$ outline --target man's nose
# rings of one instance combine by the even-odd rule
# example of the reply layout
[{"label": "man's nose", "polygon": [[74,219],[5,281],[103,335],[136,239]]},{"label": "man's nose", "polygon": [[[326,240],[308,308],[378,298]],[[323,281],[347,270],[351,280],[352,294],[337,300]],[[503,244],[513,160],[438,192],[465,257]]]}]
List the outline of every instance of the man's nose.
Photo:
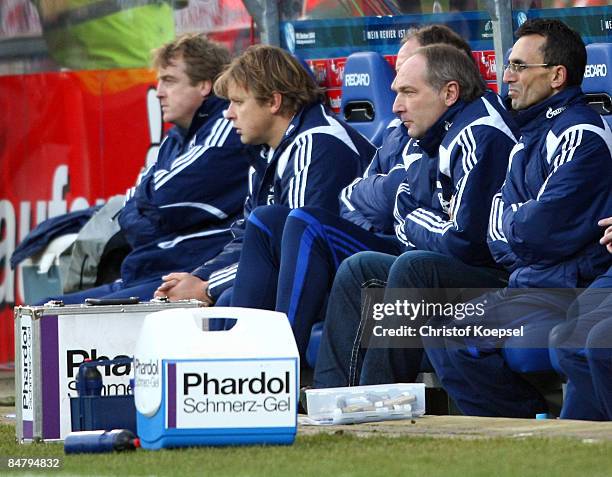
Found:
[{"label": "man's nose", "polygon": [[510,83],[510,82],[515,80],[516,78],[516,73],[513,73],[510,68],[509,68],[504,69],[504,70],[502,79],[504,83]]},{"label": "man's nose", "polygon": [[401,112],[403,109],[403,107],[401,102],[399,99],[399,95],[396,95],[392,108],[393,113],[397,114]]}]

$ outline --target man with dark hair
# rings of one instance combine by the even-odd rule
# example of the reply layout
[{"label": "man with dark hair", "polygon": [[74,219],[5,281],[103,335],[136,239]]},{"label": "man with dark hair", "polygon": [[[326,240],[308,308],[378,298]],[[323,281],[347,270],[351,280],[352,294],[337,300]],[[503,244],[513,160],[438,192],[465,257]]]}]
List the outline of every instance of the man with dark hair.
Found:
[{"label": "man with dark hair", "polygon": [[393,86],[397,93],[394,108],[411,136],[418,140],[428,162],[434,165],[433,186],[427,195],[415,189],[409,180],[404,181],[397,190],[394,214],[396,236],[409,250],[399,257],[373,252],[363,252],[346,259],[340,267],[332,288],[315,373],[315,387],[324,387],[413,381],[418,373],[423,352],[420,340],[415,340],[411,349],[370,348],[365,351],[368,341],[363,337],[366,323],[360,309],[362,288],[407,288],[411,294],[411,302],[419,303],[423,297],[411,268],[421,269],[421,264],[430,260],[448,261],[456,279],[465,281],[467,286],[483,286],[487,283],[499,283],[505,274],[496,269],[486,246],[486,231],[489,209],[481,204],[488,204],[502,182],[507,168],[507,158],[519,135],[511,118],[495,94],[487,92],[474,62],[454,47],[436,44],[421,48],[401,66]]},{"label": "man with dark hair", "polygon": [[[494,196],[488,233],[489,247],[495,259],[511,273],[508,288],[487,294],[477,300],[486,304],[478,323],[507,334],[528,325],[549,325],[563,321],[574,296],[572,289],[586,286],[610,267],[610,257],[599,243],[598,220],[609,215],[612,205],[612,134],[607,123],[586,104],[580,85],[586,62],[585,46],[579,35],[559,20],[536,19],[526,22],[516,33],[517,38],[503,76],[523,136],[510,155],[510,168],[500,192]],[[501,349],[506,339],[468,334],[466,338],[424,338],[428,355],[442,384],[464,414],[489,416],[530,417],[547,410],[546,401],[536,389],[508,366]],[[468,330],[476,320],[465,319],[442,323],[458,330]],[[534,347],[546,347],[548,342],[536,343]]]},{"label": "man with dark hair", "polygon": [[[230,119],[243,144],[263,145],[261,154],[253,158],[250,178],[249,195],[245,206],[244,219],[234,227],[235,240],[216,258],[205,263],[191,274],[175,273],[164,277],[165,282],[156,293],[173,299],[184,298],[196,298],[213,303],[232,285],[243,243],[249,243],[249,228],[251,223],[259,219],[256,207],[274,204],[291,209],[308,205],[322,208],[337,215],[338,209],[338,193],[356,176],[361,174],[375,152],[374,146],[355,130],[332,116],[321,101],[322,95],[314,80],[295,58],[279,48],[260,45],[251,47],[234,60],[215,85],[215,91],[231,101],[225,116]],[[264,283],[265,277],[258,274],[257,283]]]},{"label": "man with dark hair", "polygon": [[230,60],[229,52],[222,46],[197,35],[188,35],[176,39],[152,52],[158,79],[157,96],[160,101],[164,121],[174,124],[160,147],[157,159],[140,177],[136,186],[126,193],[126,202],[119,215],[121,230],[132,250],[123,261],[121,267],[121,280],[92,289],[58,297],[66,303],[79,303],[89,297],[117,298],[135,296],[145,299],[151,298],[163,275],[174,270],[191,270],[194,262],[206,261],[216,256],[231,239],[230,225],[241,211],[246,192],[249,158],[238,136],[232,129],[230,121],[222,116],[229,104],[213,94],[213,82]]},{"label": "man with dark hair", "polygon": [[[514,46],[520,46],[526,49],[537,48],[539,53],[538,57],[543,63],[539,65],[550,73],[557,67],[563,67],[565,80],[564,87],[580,87],[582,83],[587,60],[586,48],[579,34],[560,21],[541,19],[527,21],[517,30],[515,35],[518,39]],[[510,95],[513,101],[513,109],[522,110],[533,104],[533,96],[524,97],[520,94]],[[513,79],[514,75],[508,75],[506,70],[504,77],[510,88],[519,81]],[[510,69],[511,73],[519,73],[524,71],[528,66],[517,71]],[[509,66],[522,63],[513,62],[509,57]],[[535,90],[531,95],[541,94]],[[518,41],[523,38],[522,42]]]},{"label": "man with dark hair", "polygon": [[464,52],[469,58],[473,59],[472,51],[468,43],[459,35],[445,25],[432,24],[424,27],[416,28],[411,28],[407,30],[405,35],[402,39],[402,45],[409,42],[413,42],[413,49],[422,46],[438,43],[448,44],[453,46]]}]

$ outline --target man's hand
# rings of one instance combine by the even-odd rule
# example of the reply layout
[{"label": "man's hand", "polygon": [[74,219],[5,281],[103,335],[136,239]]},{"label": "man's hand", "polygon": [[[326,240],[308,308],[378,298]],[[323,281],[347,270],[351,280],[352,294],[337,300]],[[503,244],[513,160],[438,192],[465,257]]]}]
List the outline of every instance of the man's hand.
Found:
[{"label": "man's hand", "polygon": [[600,243],[607,247],[608,252],[612,253],[612,217],[608,217],[610,218],[603,219],[598,222],[598,226],[607,227],[604,233],[604,236],[600,239]]},{"label": "man's hand", "polygon": [[206,292],[207,282],[189,273],[183,272],[179,273],[172,273],[162,277],[163,282],[155,292],[154,297],[167,297],[172,301],[188,299],[197,299],[209,305],[214,304]]}]

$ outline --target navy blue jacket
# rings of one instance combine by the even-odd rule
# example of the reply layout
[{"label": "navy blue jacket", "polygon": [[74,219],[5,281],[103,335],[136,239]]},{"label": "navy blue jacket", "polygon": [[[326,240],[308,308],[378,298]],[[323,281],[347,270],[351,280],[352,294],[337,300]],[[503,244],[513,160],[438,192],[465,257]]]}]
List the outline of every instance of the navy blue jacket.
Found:
[{"label": "navy blue jacket", "polygon": [[29,232],[27,236],[21,241],[15,249],[11,257],[10,262],[11,268],[15,269],[18,264],[27,258],[33,256],[42,251],[56,238],[61,236],[78,232],[100,208],[102,206],[95,206],[85,209],[76,211],[49,218],[37,225],[35,229]]},{"label": "navy blue jacket", "polygon": [[404,178],[408,168],[422,157],[422,152],[418,145],[418,141],[411,140],[404,125],[400,122],[397,127],[389,128],[381,147],[377,151],[372,161],[362,176],[357,178],[348,186],[343,189],[340,195],[340,205],[341,217],[373,233],[395,237],[393,225],[393,210],[397,188]]},{"label": "navy blue jacket", "polygon": [[245,147],[222,112],[228,107],[228,102],[211,95],[197,111],[188,131],[176,127],[170,130],[159,150],[157,161],[143,175],[135,188],[128,192],[128,199],[119,216],[120,227],[133,250],[124,260],[121,271],[122,280],[128,284],[174,271],[193,270],[193,263],[200,263],[217,255],[232,238],[230,230],[231,224],[240,213],[247,190],[247,178],[249,166],[249,157]]},{"label": "navy blue jacket", "polygon": [[612,216],[612,134],[606,122],[584,102],[582,90],[573,86],[516,115],[523,135],[512,151],[510,168],[500,193],[495,196],[491,212],[489,232],[489,245],[495,259],[511,272],[510,287],[584,287],[609,267],[612,257],[598,242],[602,232],[597,220]]},{"label": "navy blue jacket", "polygon": [[235,238],[219,256],[195,270],[193,274],[209,282],[209,293],[216,299],[222,291],[232,285],[239,258],[245,222],[252,210],[260,205],[279,204],[294,208],[305,206],[320,207],[339,214],[338,197],[340,190],[361,174],[375,153],[375,147],[357,131],[337,119],[321,104],[316,103],[307,107],[295,115],[289,125],[279,146],[273,150],[264,147],[259,154],[252,154],[249,178],[249,192],[244,209],[244,218],[236,223],[232,228]]},{"label": "navy blue jacket", "polygon": [[426,155],[420,162],[428,161],[430,165],[422,164],[422,175],[431,174],[431,164],[436,166],[434,190],[423,190],[430,185],[426,182],[416,182],[414,177],[408,176],[398,189],[395,212],[397,237],[406,245],[421,250],[435,251],[458,259],[468,264],[478,266],[493,266],[494,262],[488,249],[486,239],[491,200],[502,184],[507,170],[509,155],[519,135],[516,125],[496,94],[488,91],[484,96],[468,104],[460,101],[451,107],[427,132],[418,144]]}]

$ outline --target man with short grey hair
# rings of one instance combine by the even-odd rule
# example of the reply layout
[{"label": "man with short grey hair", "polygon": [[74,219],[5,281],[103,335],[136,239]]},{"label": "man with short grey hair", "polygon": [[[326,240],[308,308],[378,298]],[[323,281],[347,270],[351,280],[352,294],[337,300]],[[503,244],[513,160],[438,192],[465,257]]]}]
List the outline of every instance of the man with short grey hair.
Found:
[{"label": "man with short grey hair", "polygon": [[508,157],[518,138],[518,131],[498,96],[487,90],[474,62],[455,47],[437,44],[420,48],[400,69],[392,87],[397,94],[394,109],[411,137],[418,139],[426,161],[434,164],[431,190],[425,195],[406,178],[397,191],[395,206],[395,231],[398,238],[409,250],[399,257],[373,252],[362,252],[351,257],[342,263],[336,276],[329,301],[322,340],[315,371],[315,387],[324,387],[413,381],[418,373],[423,353],[420,339],[411,340],[409,349],[392,349],[384,339],[366,350],[369,343],[366,331],[372,323],[361,309],[362,288],[405,288],[408,301],[418,303],[424,298],[418,277],[423,265],[431,261],[449,262],[456,286],[484,287],[494,283],[502,283],[506,274],[495,266],[486,244],[486,233],[491,199],[501,185],[507,168]]}]

